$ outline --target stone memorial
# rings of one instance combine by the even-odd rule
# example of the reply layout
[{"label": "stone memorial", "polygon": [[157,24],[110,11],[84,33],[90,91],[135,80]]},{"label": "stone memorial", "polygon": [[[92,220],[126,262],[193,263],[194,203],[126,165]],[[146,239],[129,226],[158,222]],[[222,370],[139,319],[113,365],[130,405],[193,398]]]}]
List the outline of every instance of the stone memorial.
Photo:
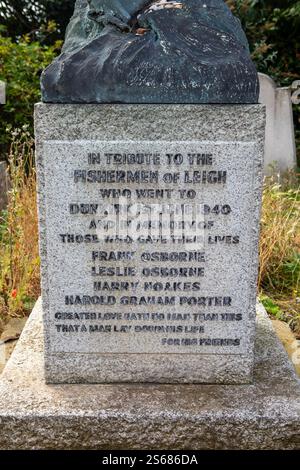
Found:
[{"label": "stone memorial", "polygon": [[244,383],[252,380],[257,267],[257,253],[264,133],[264,111],[260,105],[233,106],[147,105],[72,105],[38,104],[36,110],[37,158],[39,181],[40,224],[46,344],[46,377],[49,382],[183,382]]},{"label": "stone memorial", "polygon": [[0,104],[5,104],[6,102],[6,86],[5,82],[1,81],[0,82]]},{"label": "stone memorial", "polygon": [[42,287],[42,300],[36,306],[0,381],[0,448],[111,449],[293,449],[300,445],[300,386],[294,370],[273,331],[264,309],[256,304],[259,226],[265,134],[265,108],[258,103],[259,81],[241,25],[222,0],[195,1],[77,0],[62,53],[42,75],[42,102],[36,105],[35,120]]},{"label": "stone memorial", "polygon": [[262,178],[265,111],[258,103],[258,76],[250,57],[247,41],[239,23],[222,0],[211,0],[204,4],[194,1],[93,1],[78,0],[68,30],[62,54],[47,68],[42,77],[43,104],[36,107],[37,162],[38,168],[43,298],[45,325],[46,378],[48,382],[171,382],[248,383],[252,379],[256,291],[258,233]]},{"label": "stone memorial", "polygon": [[291,87],[278,87],[272,78],[267,75],[259,73],[260,89],[259,103],[266,105],[266,132],[264,165],[266,174],[271,174],[274,170],[282,172],[296,168],[297,164],[297,160],[292,102],[291,91]]}]

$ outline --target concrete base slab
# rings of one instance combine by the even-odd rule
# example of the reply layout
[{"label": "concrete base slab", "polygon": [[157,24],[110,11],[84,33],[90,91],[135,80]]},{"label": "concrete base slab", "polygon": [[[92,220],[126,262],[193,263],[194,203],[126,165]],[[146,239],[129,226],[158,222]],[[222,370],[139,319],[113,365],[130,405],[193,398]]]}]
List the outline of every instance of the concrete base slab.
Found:
[{"label": "concrete base slab", "polygon": [[172,449],[300,449],[300,382],[262,307],[258,307],[255,374],[254,383],[250,385],[181,385],[127,384],[91,385],[45,385],[44,375],[41,302],[39,300],[25,328],[14,352],[1,377],[0,384],[0,449],[7,449]]}]

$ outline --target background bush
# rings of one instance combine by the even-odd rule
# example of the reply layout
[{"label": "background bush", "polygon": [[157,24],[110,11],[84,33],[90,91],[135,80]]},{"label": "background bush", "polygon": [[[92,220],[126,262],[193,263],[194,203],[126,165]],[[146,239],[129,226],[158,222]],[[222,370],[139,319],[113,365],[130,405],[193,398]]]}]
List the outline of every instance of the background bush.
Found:
[{"label": "background bush", "polygon": [[[43,44],[52,44],[58,39],[62,39],[64,35],[65,29],[72,14],[75,0],[0,0],[0,23],[2,26],[2,32],[15,40],[24,35],[29,35],[32,40],[38,40]],[[49,23],[55,24],[56,28],[48,30]]]},{"label": "background bush", "polygon": [[[236,16],[240,18],[248,39],[253,60],[255,61],[258,71],[269,75],[276,81],[278,85],[286,86],[290,86],[292,82],[300,78],[300,0],[227,0],[228,4]],[[294,106],[294,117],[298,155],[298,163],[300,167],[300,106]]]},{"label": "background bush", "polygon": [[39,83],[41,71],[54,59],[62,43],[58,42],[51,46],[41,45],[38,41],[31,42],[28,36],[24,36],[15,43],[11,38],[0,35],[0,80],[4,80],[7,84],[7,102],[5,106],[0,106],[0,152],[4,155],[11,140],[11,128],[20,128],[26,124],[33,136],[33,105],[40,100],[40,87]]},{"label": "background bush", "polygon": [[250,44],[252,56],[255,61],[259,71],[271,75],[280,85],[290,85],[292,81],[300,77],[300,0],[228,0],[227,2],[234,13],[240,18]]}]

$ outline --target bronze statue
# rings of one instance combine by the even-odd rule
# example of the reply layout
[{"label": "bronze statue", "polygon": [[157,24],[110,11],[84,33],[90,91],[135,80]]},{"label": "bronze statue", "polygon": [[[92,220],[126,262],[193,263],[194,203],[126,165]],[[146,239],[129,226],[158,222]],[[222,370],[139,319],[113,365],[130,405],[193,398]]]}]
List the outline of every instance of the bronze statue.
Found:
[{"label": "bronze statue", "polygon": [[251,60],[247,40],[238,19],[233,16],[230,10],[222,0],[180,0],[176,1],[160,0],[155,1],[143,0],[76,0],[74,14],[69,25],[62,53],[46,70],[42,76],[42,94],[44,102],[70,103],[257,103],[259,93],[258,76],[254,65]]}]

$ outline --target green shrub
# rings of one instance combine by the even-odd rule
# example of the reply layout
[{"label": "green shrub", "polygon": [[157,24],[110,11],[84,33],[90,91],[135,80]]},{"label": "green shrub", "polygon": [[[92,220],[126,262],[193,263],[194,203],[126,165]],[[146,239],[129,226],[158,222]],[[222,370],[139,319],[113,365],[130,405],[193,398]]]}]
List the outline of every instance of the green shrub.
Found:
[{"label": "green shrub", "polygon": [[33,105],[40,100],[40,87],[39,82],[41,71],[54,59],[62,42],[57,42],[52,46],[42,46],[37,42],[30,42],[29,36],[25,36],[17,42],[0,34],[0,80],[5,81],[7,85],[7,102],[5,106],[1,106],[0,114],[0,150],[3,155],[9,144],[11,137],[10,128],[20,128],[24,125],[28,125],[31,133],[33,136]]},{"label": "green shrub", "polygon": [[[290,86],[294,80],[300,80],[300,0],[227,0],[227,3],[235,15],[239,17],[241,21],[249,42],[253,60],[256,64],[258,71],[270,75],[280,86]],[[296,130],[296,141],[299,166],[300,166],[300,106],[294,106],[294,119]]]},{"label": "green shrub", "polygon": [[250,44],[250,48],[254,59],[260,72],[266,73],[272,76],[280,85],[290,85],[292,81],[300,77],[300,37],[299,33],[300,27],[300,0],[227,0],[228,4],[234,13],[240,18]]},{"label": "green shrub", "polygon": [[[30,35],[31,40],[37,40],[43,44],[52,44],[55,40],[63,38],[66,27],[73,12],[75,0],[0,0],[0,24],[6,29],[4,34],[16,40],[25,35]],[[49,30],[48,26],[49,22],[57,24],[57,28]]]}]

